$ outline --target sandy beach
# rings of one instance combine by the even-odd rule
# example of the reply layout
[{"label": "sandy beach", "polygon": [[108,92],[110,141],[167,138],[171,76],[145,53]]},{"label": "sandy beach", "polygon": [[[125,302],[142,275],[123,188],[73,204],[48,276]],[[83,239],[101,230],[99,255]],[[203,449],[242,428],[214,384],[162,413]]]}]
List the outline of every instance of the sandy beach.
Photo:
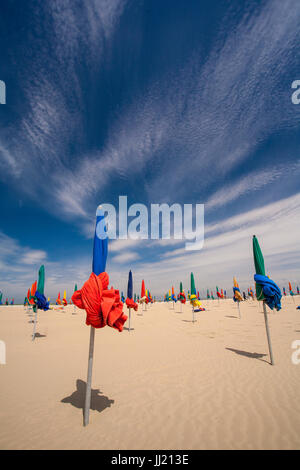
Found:
[{"label": "sandy beach", "polygon": [[0,307],[0,339],[6,343],[6,365],[0,365],[0,449],[287,449],[300,449],[300,366],[292,363],[292,342],[300,338],[300,313],[296,310],[292,298],[283,298],[283,310],[269,315],[275,365],[270,367],[262,306],[256,300],[241,303],[242,320],[238,319],[238,310],[232,300],[204,301],[203,305],[208,310],[196,314],[197,322],[192,324],[191,306],[186,304],[181,314],[179,303],[172,309],[172,303],[155,303],[145,312],[133,313],[132,331],[125,330],[121,333],[107,327],[96,331],[90,421],[89,427],[83,428],[83,411],[89,338],[89,327],[85,326],[85,312],[68,306],[64,311],[52,310],[38,313],[37,338],[31,342],[32,322],[27,310],[20,306]]}]

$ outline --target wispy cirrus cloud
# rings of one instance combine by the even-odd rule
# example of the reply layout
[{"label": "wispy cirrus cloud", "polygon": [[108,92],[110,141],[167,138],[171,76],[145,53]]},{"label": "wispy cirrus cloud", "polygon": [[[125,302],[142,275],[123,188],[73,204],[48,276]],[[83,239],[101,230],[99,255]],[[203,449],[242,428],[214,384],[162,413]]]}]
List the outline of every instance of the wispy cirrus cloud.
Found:
[{"label": "wispy cirrus cloud", "polygon": [[286,181],[290,176],[298,177],[300,170],[300,161],[286,165],[284,164],[265,168],[259,171],[253,171],[245,176],[241,176],[236,183],[227,185],[216,191],[208,200],[205,205],[205,209],[208,211],[224,206],[246,194],[252,193],[262,189],[271,184],[284,180]]},{"label": "wispy cirrus cloud", "polygon": [[[47,256],[46,252],[43,250],[38,250],[22,245],[15,239],[6,235],[6,234],[0,231],[0,255],[1,261],[12,265],[15,263],[20,264],[35,264],[46,260]],[[12,263],[13,259],[14,263]]]},{"label": "wispy cirrus cloud", "polygon": [[3,292],[5,297],[14,297],[17,302],[22,302],[27,290],[38,277],[38,270],[41,264],[45,264],[46,276],[46,296],[50,295],[53,301],[53,296],[57,295],[59,290],[68,289],[69,297],[73,293],[75,281],[81,286],[89,275],[91,267],[91,260],[87,257],[76,257],[74,261],[70,260],[61,262],[55,261],[49,257],[46,251],[27,246],[23,244],[15,238],[11,237],[0,231],[0,292]]},{"label": "wispy cirrus cloud", "polygon": [[[252,235],[258,235],[265,259],[267,272],[280,284],[285,283],[289,280],[295,283],[300,283],[300,243],[299,239],[300,227],[299,213],[300,209],[300,194],[298,194],[233,217],[221,222],[207,226],[204,247],[201,251],[188,252],[182,247],[178,248],[176,244],[166,245],[164,251],[158,255],[152,257],[151,261],[145,261],[141,264],[136,263],[133,256],[130,266],[138,280],[145,278],[154,292],[161,294],[172,284],[179,285],[179,281],[184,281],[185,287],[188,288],[190,272],[194,271],[199,289],[203,295],[207,288],[212,289],[216,283],[222,282],[224,287],[230,292],[232,288],[230,281],[234,275],[238,276],[243,288],[253,283],[254,270],[252,248]],[[111,261],[111,267],[122,287],[127,274],[127,267],[123,269],[115,265],[117,258]],[[139,246],[125,245],[119,245],[120,253],[137,254]],[[142,249],[147,250],[147,247],[142,245]],[[160,242],[152,241],[153,245]]]},{"label": "wispy cirrus cloud", "polygon": [[39,263],[44,262],[46,259],[46,252],[42,250],[27,250],[20,260],[20,263],[22,263],[30,265],[35,265]]},{"label": "wispy cirrus cloud", "polygon": [[[96,198],[106,197],[112,178],[130,178],[132,171],[143,180],[149,199],[173,200],[187,197],[187,187],[182,184],[182,175],[187,174],[186,160],[193,174],[205,175],[192,191],[200,197],[214,190],[215,181],[230,174],[233,168],[250,158],[258,145],[276,130],[298,126],[294,110],[288,107],[281,113],[286,96],[277,90],[287,68],[292,60],[299,32],[300,8],[295,7],[293,0],[282,2],[278,0],[268,1],[255,10],[247,11],[241,21],[228,33],[231,17],[225,18],[209,55],[204,61],[193,54],[171,80],[167,73],[141,93],[135,93],[130,102],[111,119],[104,145],[101,149],[85,152],[72,162],[68,155],[69,140],[73,140],[81,147],[86,137],[84,133],[85,125],[84,104],[77,67],[77,55],[84,44],[89,50],[87,58],[94,65],[100,63],[92,51],[98,47],[101,55],[104,38],[110,42],[126,3],[122,0],[91,2],[77,10],[69,0],[47,3],[53,29],[53,55],[58,64],[57,81],[50,80],[45,70],[45,56],[35,62],[36,69],[25,87],[29,106],[14,142],[18,142],[3,154],[15,176],[34,172],[51,179],[51,203],[44,202],[51,211],[55,200],[60,214],[70,217],[89,217]],[[251,192],[276,179],[280,170],[257,173],[257,185],[252,185]],[[149,165],[155,165],[158,171],[148,179],[144,179],[144,173]],[[231,200],[242,192],[236,186],[236,192],[231,191]],[[164,185],[165,175],[171,169],[168,185]],[[209,204],[217,200],[218,194],[211,196]],[[83,20],[88,22],[88,27],[81,29]],[[30,154],[24,154],[23,147],[28,148],[28,141]],[[26,187],[27,191],[36,189]],[[247,185],[247,178],[242,181]]]},{"label": "wispy cirrus cloud", "polygon": [[29,247],[21,244],[17,239],[11,237],[0,231],[0,291],[9,296],[13,296],[16,298],[18,294],[25,293],[25,287],[28,288],[37,276],[37,271],[40,264],[48,261],[48,259],[46,251]]},{"label": "wispy cirrus cloud", "polygon": [[[104,52],[108,50],[113,35],[126,4],[126,0],[92,0],[86,3],[75,3],[69,0],[54,0],[37,6],[33,13],[32,36],[41,26],[45,34],[32,42],[30,62],[26,60],[27,51],[19,50],[22,60],[17,73],[22,74],[20,80],[21,92],[25,97],[22,113],[4,131],[0,132],[0,159],[18,187],[36,199],[53,213],[53,202],[60,203],[54,211],[60,217],[75,214],[82,217],[86,216],[82,197],[78,205],[80,186],[75,181],[77,177],[76,164],[76,154],[70,157],[70,141],[73,146],[85,147],[87,142],[85,133],[88,108],[87,100],[83,93],[84,86],[81,80],[79,63],[82,59],[89,70],[91,83],[94,83]],[[72,188],[68,193],[63,189],[67,178]],[[35,185],[23,184],[26,179],[35,180]]]},{"label": "wispy cirrus cloud", "polygon": [[[181,184],[183,175],[188,175],[187,163],[193,174],[198,176],[197,192],[201,197],[208,190],[218,178],[222,180],[252,156],[260,143],[274,132],[285,128],[289,129],[298,127],[298,119],[295,108],[287,105],[288,94],[281,91],[281,83],[289,66],[295,59],[294,53],[299,33],[300,8],[296,7],[293,0],[284,3],[277,1],[267,2],[256,12],[245,16],[226,38],[219,37],[206,62],[202,65],[196,58],[184,70],[181,77],[168,88],[174,102],[173,115],[179,115],[184,108],[182,118],[174,130],[172,138],[176,140],[178,151],[189,157],[182,158],[173,165],[167,188],[163,183],[165,172],[161,172],[157,179],[148,187],[149,195],[154,192],[175,200],[175,195],[184,195],[185,187]],[[288,165],[283,156],[282,161]]]},{"label": "wispy cirrus cloud", "polygon": [[[121,290],[126,291],[129,268],[133,270],[135,291],[139,292],[141,280],[145,278],[146,284],[153,294],[159,296],[172,284],[176,286],[183,280],[185,288],[189,288],[190,271],[194,271],[197,287],[203,296],[207,288],[213,289],[216,283],[231,292],[231,280],[234,275],[238,276],[240,286],[244,289],[253,283],[254,270],[252,248],[252,235],[256,234],[259,239],[265,259],[267,272],[280,285],[285,285],[289,280],[294,284],[300,283],[300,244],[299,240],[300,226],[299,214],[300,208],[300,194],[287,198],[230,218],[217,224],[211,224],[206,227],[206,237],[204,247],[201,251],[188,252],[182,247],[178,248],[178,243],[162,245],[161,240],[117,240],[110,243],[107,269],[110,274],[110,282]],[[67,295],[71,296],[76,282],[79,288],[88,278],[91,268],[91,257],[75,257],[71,260],[57,261],[46,258],[46,253],[23,246],[16,240],[0,233],[0,260],[1,272],[6,274],[0,277],[1,290],[8,296],[16,296],[16,291],[24,292],[36,278],[40,262],[46,261],[46,292],[53,299],[59,290],[67,289]],[[164,249],[161,253],[152,252],[151,259],[141,258],[141,253],[145,254],[157,246]],[[25,264],[29,261],[33,264]]]},{"label": "wispy cirrus cloud", "polygon": [[[207,274],[207,284],[213,279],[213,269],[223,278],[240,267],[246,279],[248,275],[246,264],[249,257],[249,238],[253,231],[263,236],[274,255],[271,260],[297,259],[298,247],[296,239],[298,202],[294,199],[278,201],[278,205],[270,205],[265,198],[250,198],[245,213],[240,214],[239,201],[244,196],[266,193],[282,184],[289,195],[297,190],[289,184],[297,178],[299,166],[291,152],[279,151],[273,159],[267,150],[256,156],[256,151],[273,136],[283,131],[294,135],[299,123],[296,107],[291,104],[289,82],[296,77],[287,76],[297,58],[300,17],[300,7],[294,0],[271,0],[241,7],[244,15],[224,15],[204,56],[201,48],[190,52],[176,69],[171,65],[164,68],[164,73],[149,74],[142,86],[130,88],[130,80],[144,74],[145,63],[136,68],[138,57],[130,63],[134,71],[127,82],[114,76],[114,69],[108,67],[123,13],[130,2],[118,0],[93,0],[83,3],[64,0],[37,3],[28,35],[32,38],[14,56],[20,81],[19,92],[24,100],[13,120],[0,130],[0,159],[5,169],[0,176],[21,192],[29,193],[36,202],[58,217],[75,223],[88,234],[92,233],[95,208],[100,202],[116,196],[120,185],[138,202],[205,202],[210,215],[223,208],[224,220],[206,225],[207,242],[202,253],[186,253],[177,240],[167,241],[112,243],[109,263],[114,279],[121,279],[130,264],[137,267],[137,279],[144,275],[152,278],[157,289],[182,268],[182,275],[186,276],[190,268],[202,266]],[[73,282],[72,278],[83,280],[89,273],[89,260],[77,260],[79,275],[73,262],[53,263],[39,250],[29,249],[25,255],[24,246],[18,261],[11,269],[5,257],[1,261],[8,272],[33,268],[38,261],[47,260],[50,273],[49,280],[51,288],[56,289],[60,282]],[[94,111],[106,100],[98,97],[101,88],[108,97],[112,90],[104,88],[113,80],[118,83],[113,90],[126,89],[126,100],[120,92],[114,105],[106,103],[105,116]],[[225,209],[233,202],[237,202],[236,217],[230,217]],[[285,246],[295,246],[295,257],[281,245],[279,234],[286,239]],[[10,245],[18,253],[18,243],[5,239],[6,253]],[[109,69],[108,75],[103,77],[105,66]],[[127,41],[130,35],[123,25]],[[123,268],[118,271],[118,259]],[[33,46],[28,54],[28,43]]]},{"label": "wispy cirrus cloud", "polygon": [[[191,57],[179,73],[171,78],[162,76],[160,82],[152,85],[144,96],[136,96],[129,108],[121,112],[119,117],[111,126],[105,148],[92,157],[86,155],[76,173],[74,184],[62,189],[58,196],[64,201],[76,199],[76,207],[85,206],[99,191],[103,193],[112,176],[129,177],[132,169],[143,178],[143,173],[148,166],[153,164],[159,166],[156,175],[145,182],[149,199],[175,200],[179,197],[186,197],[187,187],[182,182],[182,176],[187,175],[187,166],[193,169],[193,174],[199,174],[198,194],[212,189],[216,180],[230,174],[233,168],[249,159],[260,143],[278,129],[295,127],[299,124],[294,110],[287,107],[285,113],[280,112],[286,99],[277,89],[288,65],[293,59],[293,51],[296,45],[299,29],[300,9],[295,8],[293,0],[286,3],[274,1],[265,3],[264,7],[252,15],[247,14],[235,30],[231,32],[224,42],[219,38],[205,63],[199,63],[199,58]],[[227,201],[233,200],[243,193],[257,190],[277,180],[283,171],[289,171],[289,163],[282,159],[282,164],[268,170],[259,170],[253,175],[257,183],[250,182],[250,175],[235,185],[235,191],[226,192]],[[219,192],[211,197],[209,203],[210,209],[217,205],[217,198],[223,194]],[[80,181],[83,191],[75,191],[76,181]],[[165,183],[165,174],[169,174],[167,187]],[[172,154],[172,159],[165,154]]]}]

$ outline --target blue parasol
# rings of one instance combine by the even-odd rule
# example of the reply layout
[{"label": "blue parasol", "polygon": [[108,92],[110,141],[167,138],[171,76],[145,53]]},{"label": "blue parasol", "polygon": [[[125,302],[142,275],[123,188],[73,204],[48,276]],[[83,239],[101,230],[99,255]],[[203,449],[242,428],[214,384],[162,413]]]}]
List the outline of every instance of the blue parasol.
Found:
[{"label": "blue parasol", "polygon": [[129,274],[128,280],[127,297],[130,299],[134,298],[133,297],[133,286],[132,273],[130,269]]},{"label": "blue parasol", "polygon": [[107,257],[108,251],[108,241],[107,226],[105,225],[105,221],[104,212],[100,205],[96,212],[96,225],[94,237],[93,256],[92,271],[97,275],[105,271]]}]

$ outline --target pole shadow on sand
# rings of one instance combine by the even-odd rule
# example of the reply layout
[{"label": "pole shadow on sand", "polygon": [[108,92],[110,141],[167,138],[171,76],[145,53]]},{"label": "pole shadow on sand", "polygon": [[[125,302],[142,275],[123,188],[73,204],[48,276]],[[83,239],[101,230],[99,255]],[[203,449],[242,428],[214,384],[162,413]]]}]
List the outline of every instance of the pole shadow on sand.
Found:
[{"label": "pole shadow on sand", "polygon": [[[86,382],[77,378],[76,384],[77,390],[69,396],[61,400],[61,403],[68,403],[77,408],[82,410],[84,420],[84,406],[85,402]],[[114,404],[114,400],[109,399],[107,396],[101,395],[100,389],[91,389],[91,402],[90,409],[100,412]]]},{"label": "pole shadow on sand", "polygon": [[47,336],[43,334],[41,334],[37,332],[36,334],[35,332],[35,338],[44,338]]},{"label": "pole shadow on sand", "polygon": [[268,363],[270,363],[266,360],[262,358],[267,356],[267,354],[263,354],[254,352],[254,353],[249,352],[235,349],[226,347],[226,349],[235,353],[242,356],[259,360],[264,362]]}]

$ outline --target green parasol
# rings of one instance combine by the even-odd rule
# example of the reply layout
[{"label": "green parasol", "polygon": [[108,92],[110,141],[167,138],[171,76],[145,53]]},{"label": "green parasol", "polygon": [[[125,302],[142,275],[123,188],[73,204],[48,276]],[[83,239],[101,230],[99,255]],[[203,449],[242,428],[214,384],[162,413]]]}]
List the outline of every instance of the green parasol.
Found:
[{"label": "green parasol", "polygon": [[[257,275],[258,274],[265,276],[265,270],[264,259],[257,239],[255,235],[253,237],[253,251],[254,263]],[[273,357],[271,340],[268,322],[268,318],[266,308],[266,304],[267,303],[263,302],[263,308],[265,323],[267,337],[269,349],[270,361],[271,365],[274,365],[274,361]],[[256,283],[256,290],[257,300],[264,301],[265,298],[263,292],[262,286]]]},{"label": "green parasol", "polygon": [[[191,296],[193,295],[197,296],[196,291],[194,277],[193,273],[191,273]],[[192,302],[192,306],[193,318],[192,320],[193,324],[195,322],[194,311],[194,305]]]},{"label": "green parasol", "polygon": [[40,294],[44,295],[45,276],[45,270],[44,265],[41,265],[41,266],[38,273],[38,281],[37,290]]},{"label": "green parasol", "polygon": [[[45,275],[45,270],[44,265],[41,265],[41,266],[38,273],[38,281],[37,288],[36,290],[42,295],[44,295]],[[38,308],[37,298],[33,296],[34,300],[33,311],[35,312],[35,316],[33,328],[32,341],[34,341],[35,340],[36,332],[37,314]]]},{"label": "green parasol", "polygon": [[191,273],[191,295],[196,295],[196,291],[194,277],[193,273]]},{"label": "green parasol", "polygon": [[[261,251],[259,243],[255,235],[253,237],[253,252],[254,262],[256,273],[257,274],[264,275],[265,277],[265,267],[263,255]],[[257,300],[261,301],[265,299],[263,294],[262,287],[258,284],[256,284],[256,290]]]}]

